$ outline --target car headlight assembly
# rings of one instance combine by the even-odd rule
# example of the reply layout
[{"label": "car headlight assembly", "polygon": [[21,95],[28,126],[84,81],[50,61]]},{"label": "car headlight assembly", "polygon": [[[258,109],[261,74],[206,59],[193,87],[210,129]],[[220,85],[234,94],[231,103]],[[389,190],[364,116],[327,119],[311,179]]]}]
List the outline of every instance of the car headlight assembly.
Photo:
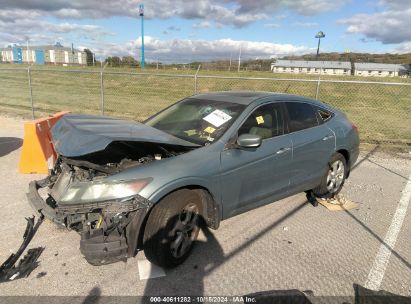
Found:
[{"label": "car headlight assembly", "polygon": [[146,185],[152,181],[152,178],[148,178],[144,179],[134,180],[129,181],[89,184],[91,183],[77,183],[70,186],[60,200],[61,203],[83,203],[103,201],[126,198],[138,194]]}]

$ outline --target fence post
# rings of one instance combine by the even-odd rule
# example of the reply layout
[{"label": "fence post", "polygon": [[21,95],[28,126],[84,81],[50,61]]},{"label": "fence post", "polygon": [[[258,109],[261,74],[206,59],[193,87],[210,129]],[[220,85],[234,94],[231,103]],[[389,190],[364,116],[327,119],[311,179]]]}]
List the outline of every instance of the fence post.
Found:
[{"label": "fence post", "polygon": [[103,72],[101,69],[100,74],[100,86],[101,102],[101,114],[103,117],[104,113],[104,105],[105,107],[104,100],[104,87],[103,76]]},{"label": "fence post", "polygon": [[321,80],[322,67],[320,70],[320,72],[317,83],[316,92],[315,99],[318,99],[319,92]]},{"label": "fence post", "polygon": [[201,64],[199,65],[194,77],[194,93],[197,94],[197,76],[199,72],[201,65]]},{"label": "fence post", "polygon": [[34,121],[35,117],[34,108],[32,92],[31,77],[31,73],[30,66],[29,66],[27,71],[28,75],[28,81],[29,91],[29,95],[31,106],[32,114],[32,118]]}]

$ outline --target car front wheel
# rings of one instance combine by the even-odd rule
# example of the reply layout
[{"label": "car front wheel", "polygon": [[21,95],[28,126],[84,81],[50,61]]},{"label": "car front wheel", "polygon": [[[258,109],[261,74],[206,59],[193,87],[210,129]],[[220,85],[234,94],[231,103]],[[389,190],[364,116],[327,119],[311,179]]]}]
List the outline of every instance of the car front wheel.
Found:
[{"label": "car front wheel", "polygon": [[182,263],[188,257],[199,232],[200,214],[201,206],[201,198],[196,191],[186,189],[182,189],[174,192],[164,198],[155,206],[150,214],[146,224],[143,241],[144,251],[147,259],[154,264],[162,267],[169,268],[175,267]]},{"label": "car front wheel", "polygon": [[330,198],[338,194],[341,190],[344,184],[347,173],[347,165],[344,155],[337,153],[333,155],[328,163],[327,171],[323,177],[320,185],[313,190],[315,196],[322,198]]}]

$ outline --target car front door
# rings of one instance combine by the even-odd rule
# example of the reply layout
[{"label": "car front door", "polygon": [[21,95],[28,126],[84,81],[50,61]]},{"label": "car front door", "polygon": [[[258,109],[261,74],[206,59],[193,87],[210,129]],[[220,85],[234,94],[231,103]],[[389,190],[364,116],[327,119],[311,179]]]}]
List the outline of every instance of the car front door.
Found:
[{"label": "car front door", "polygon": [[328,162],[335,149],[335,135],[327,126],[320,121],[315,109],[310,103],[298,102],[286,102],[285,107],[287,111],[288,117],[289,136],[293,144],[293,160],[290,169],[291,184],[290,187],[294,193],[296,192],[308,190],[318,185],[319,181],[325,172],[327,167]]},{"label": "car front door", "polygon": [[223,217],[226,218],[253,208],[266,202],[272,202],[277,197],[285,194],[288,190],[290,181],[287,169],[292,159],[292,146],[291,141],[285,134],[285,123],[282,103],[268,103],[256,108],[241,125],[237,132],[237,136],[244,134],[256,134],[261,136],[263,140],[261,146],[257,148],[244,148],[232,147],[224,150],[221,154],[221,183],[223,207]]}]

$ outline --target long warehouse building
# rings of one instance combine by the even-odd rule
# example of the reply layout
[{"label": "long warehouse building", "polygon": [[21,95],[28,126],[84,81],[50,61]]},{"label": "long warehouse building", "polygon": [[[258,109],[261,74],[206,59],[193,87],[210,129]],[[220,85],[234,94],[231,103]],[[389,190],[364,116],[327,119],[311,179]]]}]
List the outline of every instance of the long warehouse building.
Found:
[{"label": "long warehouse building", "polygon": [[29,64],[43,64],[66,65],[87,65],[87,60],[86,53],[83,51],[62,46],[62,45],[58,43],[55,45],[33,46],[21,46],[15,45],[0,49],[0,62],[20,64],[22,63]]}]

